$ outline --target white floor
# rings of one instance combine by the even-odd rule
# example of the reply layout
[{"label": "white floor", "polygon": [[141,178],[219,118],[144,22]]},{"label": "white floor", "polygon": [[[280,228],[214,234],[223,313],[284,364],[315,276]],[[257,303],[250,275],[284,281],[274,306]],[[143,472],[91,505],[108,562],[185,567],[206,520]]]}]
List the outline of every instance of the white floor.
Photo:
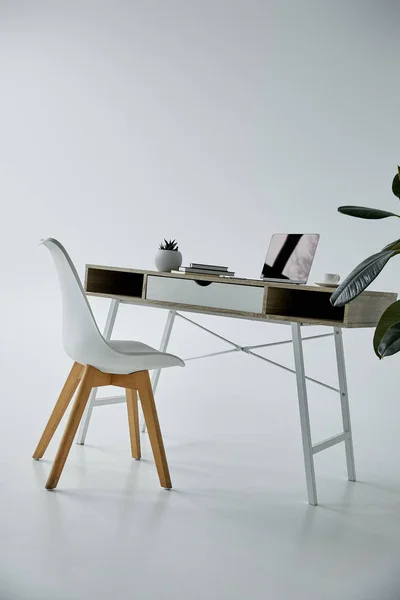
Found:
[{"label": "white floor", "polygon": [[[354,332],[346,336],[356,455],[359,483],[346,483],[343,447],[334,447],[315,457],[320,505],[311,508],[306,501],[294,380],[249,357],[234,355],[188,364],[185,370],[171,369],[162,375],[157,399],[174,488],[171,492],[160,489],[147,439],[143,437],[143,459],[139,462],[130,459],[125,405],[96,408],[85,447],[74,445],[56,492],[45,492],[44,485],[59,437],[53,441],[44,460],[35,463],[30,457],[69,365],[60,348],[58,328],[52,327],[57,313],[36,305],[37,320],[14,303],[13,308],[27,334],[22,347],[13,333],[12,318],[3,336],[2,357],[3,376],[0,469],[0,600],[177,599],[315,599],[388,600],[400,597],[400,491],[398,401],[393,390],[381,389],[388,366],[371,357],[361,366],[355,353],[359,344],[369,344],[370,333]],[[336,432],[340,423],[338,399],[311,387],[310,395],[315,441]],[[153,344],[165,315],[142,309],[138,338]],[[185,356],[190,343],[209,344],[209,339],[178,324],[172,348]],[[219,331],[254,344],[262,337],[253,325],[237,324],[237,332],[232,334],[232,323],[219,322]],[[308,371],[313,373],[313,348],[320,365],[326,363],[329,379],[328,341],[309,348]],[[290,352],[287,348],[273,355],[290,364]],[[29,334],[35,334],[42,332],[35,344]],[[154,326],[148,339],[143,329]]]}]

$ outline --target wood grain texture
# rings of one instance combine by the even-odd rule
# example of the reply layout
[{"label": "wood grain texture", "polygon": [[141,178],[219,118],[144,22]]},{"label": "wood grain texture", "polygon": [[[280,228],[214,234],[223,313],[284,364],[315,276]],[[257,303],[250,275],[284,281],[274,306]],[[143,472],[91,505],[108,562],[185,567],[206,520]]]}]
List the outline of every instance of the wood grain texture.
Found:
[{"label": "wood grain texture", "polygon": [[262,313],[263,315],[267,314],[267,310],[268,292],[268,287],[265,287],[264,291],[263,304]]},{"label": "wood grain texture", "polygon": [[74,394],[77,388],[84,369],[83,365],[75,362],[72,367],[49,419],[38,444],[33,454],[33,458],[37,460],[42,458],[54,434],[57,429]]},{"label": "wood grain texture", "polygon": [[57,486],[91,391],[93,387],[104,385],[113,385],[125,388],[126,394],[132,456],[139,460],[141,455],[137,390],[138,390],[161,486],[167,489],[172,487],[168,466],[148,370],[120,375],[104,373],[91,366],[85,366],[75,363],[72,368],[45,430],[34,454],[34,458],[40,458],[43,454],[73,395],[80,380],[80,385],[62,438],[45,487],[50,491]]},{"label": "wood grain texture", "polygon": [[93,387],[102,387],[111,385],[112,377],[112,375],[107,373],[102,372],[96,369],[96,372],[94,378]]},{"label": "wood grain texture", "polygon": [[[161,277],[177,278],[222,282],[228,285],[245,285],[265,287],[274,287],[290,289],[294,287],[297,289],[312,290],[316,292],[328,292],[332,293],[332,288],[314,285],[300,284],[293,284],[264,281],[260,279],[248,279],[236,277],[233,278],[227,277],[222,278],[218,276],[203,274],[182,273],[178,272],[167,273],[149,270],[134,269],[126,268],[86,264],[86,273],[92,269],[98,269],[106,271],[117,271],[142,274]],[[362,293],[367,296],[380,295],[386,295],[391,296],[393,292],[367,291]]]},{"label": "wood grain texture", "polygon": [[381,316],[386,309],[391,304],[397,299],[397,295],[388,296],[386,295],[369,297],[362,294],[345,306],[344,322],[346,327],[372,327],[376,326]]},{"label": "wood grain texture", "polygon": [[146,298],[147,286],[147,281],[148,277],[147,274],[144,274],[143,280],[142,293],[142,298]]},{"label": "wood grain texture", "polygon": [[150,379],[148,371],[143,371],[136,374],[139,381],[139,392],[142,408],[153,453],[160,482],[161,487],[168,489],[172,488],[171,480],[160,427]]},{"label": "wood grain texture", "polygon": [[[385,292],[366,291],[358,298],[362,299],[353,308],[351,303],[346,309],[331,307],[329,299],[333,289],[319,286],[297,285],[256,280],[221,278],[217,276],[180,273],[162,273],[151,271],[87,265],[86,270],[101,269],[103,277],[107,278],[107,271],[123,271],[144,274],[142,298],[121,293],[109,292],[105,293],[93,292],[89,285],[86,290],[88,295],[92,295],[117,299],[125,303],[164,308],[171,310],[237,318],[268,322],[298,322],[308,325],[336,326],[353,328],[358,327],[371,327],[375,325],[381,313],[381,306],[386,307],[397,299],[397,294]],[[147,275],[163,277],[208,281],[226,285],[241,285],[261,287],[265,289],[262,313],[247,312],[236,310],[165,301],[145,299]]]},{"label": "wood grain texture", "polygon": [[86,366],[84,370],[77,394],[56,456],[49,476],[45,487],[49,490],[54,489],[57,485],[61,475],[72,444],[74,438],[81,419],[90,394],[97,371],[94,367]]},{"label": "wood grain texture", "polygon": [[137,391],[127,388],[126,390],[127,406],[129,429],[130,433],[130,437],[131,449],[132,457],[138,460],[141,458],[140,431],[139,425],[139,421],[138,402]]},{"label": "wood grain texture", "polygon": [[111,377],[111,385],[119,387],[122,387],[126,389],[138,390],[140,383],[140,379],[137,372],[129,374],[113,374]]}]

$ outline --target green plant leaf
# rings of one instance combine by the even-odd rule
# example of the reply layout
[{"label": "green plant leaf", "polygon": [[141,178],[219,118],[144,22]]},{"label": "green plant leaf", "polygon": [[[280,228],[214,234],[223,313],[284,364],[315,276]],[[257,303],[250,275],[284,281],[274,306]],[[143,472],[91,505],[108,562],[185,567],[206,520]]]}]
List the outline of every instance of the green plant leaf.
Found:
[{"label": "green plant leaf", "polygon": [[386,331],[378,348],[378,352],[381,358],[387,357],[392,355],[400,351],[400,323],[396,323]]},{"label": "green plant leaf", "polygon": [[330,300],[333,306],[343,306],[348,303],[362,293],[379,274],[390,259],[400,252],[400,251],[391,250],[377,253],[367,258],[358,265],[345,279],[332,295]]},{"label": "green plant leaf", "polygon": [[400,250],[400,239],[397,240],[387,245],[382,249],[382,252],[388,250]]},{"label": "green plant leaf", "polygon": [[400,167],[398,167],[398,172],[394,177],[392,184],[392,191],[394,195],[400,199],[400,176],[399,178],[400,172]]},{"label": "green plant leaf", "polygon": [[384,336],[389,329],[394,325],[400,323],[400,299],[391,304],[384,312],[381,316],[374,333],[373,344],[376,355],[381,359],[381,356],[378,350]]},{"label": "green plant leaf", "polygon": [[400,217],[397,214],[379,209],[372,208],[359,206],[342,206],[338,208],[338,212],[354,217],[366,219],[381,219],[389,217]]}]

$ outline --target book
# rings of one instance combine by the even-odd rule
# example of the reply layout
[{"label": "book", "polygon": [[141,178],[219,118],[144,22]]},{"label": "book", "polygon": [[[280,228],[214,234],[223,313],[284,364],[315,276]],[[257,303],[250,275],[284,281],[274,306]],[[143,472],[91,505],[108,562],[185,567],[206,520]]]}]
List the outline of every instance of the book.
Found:
[{"label": "book", "polygon": [[197,268],[210,270],[223,271],[228,271],[228,267],[224,266],[212,265],[200,263],[191,263],[189,268]]},{"label": "book", "polygon": [[195,274],[197,273],[199,274],[203,274],[225,276],[234,276],[235,273],[232,271],[219,271],[207,269],[194,268],[190,267],[180,267],[180,272]]}]

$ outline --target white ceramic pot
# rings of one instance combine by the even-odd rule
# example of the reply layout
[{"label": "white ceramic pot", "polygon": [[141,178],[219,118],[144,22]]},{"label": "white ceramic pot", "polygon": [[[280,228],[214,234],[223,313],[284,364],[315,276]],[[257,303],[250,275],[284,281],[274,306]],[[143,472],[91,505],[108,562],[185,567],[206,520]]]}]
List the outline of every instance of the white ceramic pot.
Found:
[{"label": "white ceramic pot", "polygon": [[171,272],[171,270],[178,270],[182,263],[182,255],[180,251],[167,250],[163,250],[159,249],[156,254],[155,259],[155,264],[158,271],[163,272]]}]

